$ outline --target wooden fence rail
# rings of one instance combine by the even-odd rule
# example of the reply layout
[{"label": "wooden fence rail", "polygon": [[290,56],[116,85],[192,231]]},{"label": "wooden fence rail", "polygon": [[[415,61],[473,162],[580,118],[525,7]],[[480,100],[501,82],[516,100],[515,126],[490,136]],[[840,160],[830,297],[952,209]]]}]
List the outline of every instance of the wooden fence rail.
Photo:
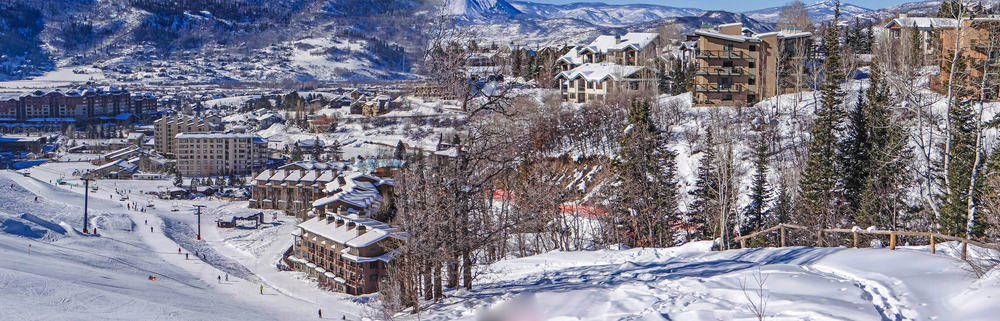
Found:
[{"label": "wooden fence rail", "polygon": [[889,235],[890,238],[889,245],[890,250],[895,250],[897,241],[897,236],[907,236],[928,237],[932,255],[936,253],[936,245],[938,240],[954,241],[962,243],[962,258],[966,260],[968,244],[971,244],[983,248],[994,249],[1000,251],[1000,244],[993,244],[932,232],[895,231],[889,230],[874,230],[830,228],[816,230],[804,226],[792,224],[779,224],[769,228],[743,236],[735,237],[734,240],[739,240],[741,248],[746,248],[746,240],[775,231],[779,231],[779,247],[786,247],[787,229],[793,229],[806,231],[810,232],[815,230],[816,234],[816,247],[823,247],[823,234],[852,234],[853,246],[858,249],[858,244],[859,234],[870,235]]}]

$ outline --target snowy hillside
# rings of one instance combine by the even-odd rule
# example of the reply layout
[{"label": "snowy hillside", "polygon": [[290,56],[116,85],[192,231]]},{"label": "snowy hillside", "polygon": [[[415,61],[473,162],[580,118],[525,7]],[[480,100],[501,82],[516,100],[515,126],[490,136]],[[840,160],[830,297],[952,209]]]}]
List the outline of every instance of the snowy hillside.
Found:
[{"label": "snowy hillside", "polygon": [[[822,23],[834,20],[834,13],[836,6],[836,0],[822,0],[805,6],[813,23]],[[747,16],[760,21],[772,23],[777,22],[780,13],[783,7],[773,7],[762,9],[744,12]],[[849,18],[857,15],[864,14],[873,10],[845,2],[841,2],[841,15],[842,19]]]},{"label": "snowy hillside", "polygon": [[501,17],[513,16],[522,13],[505,0],[444,0],[444,13],[456,16],[462,16],[469,19],[487,19]]}]

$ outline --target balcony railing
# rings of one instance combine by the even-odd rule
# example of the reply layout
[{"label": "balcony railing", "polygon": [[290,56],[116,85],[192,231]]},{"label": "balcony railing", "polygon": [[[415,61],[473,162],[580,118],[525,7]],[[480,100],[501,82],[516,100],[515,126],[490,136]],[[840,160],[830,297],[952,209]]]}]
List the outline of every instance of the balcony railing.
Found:
[{"label": "balcony railing", "polygon": [[731,93],[735,93],[744,92],[745,90],[744,86],[741,84],[726,85],[712,84],[697,84],[695,87],[695,91],[700,92],[708,92]]},{"label": "balcony railing", "polygon": [[750,61],[754,61],[755,57],[754,53],[744,53],[743,51],[721,50],[701,50],[696,54],[697,58],[706,59],[740,59]]},{"label": "balcony railing", "polygon": [[741,67],[701,67],[696,70],[696,74],[701,75],[727,76],[739,76],[747,74],[746,70]]}]

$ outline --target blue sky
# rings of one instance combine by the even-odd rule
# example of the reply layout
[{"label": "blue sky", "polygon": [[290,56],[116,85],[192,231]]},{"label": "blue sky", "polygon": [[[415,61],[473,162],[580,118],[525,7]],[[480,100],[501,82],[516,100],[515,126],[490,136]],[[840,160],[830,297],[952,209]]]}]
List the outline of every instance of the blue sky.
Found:
[{"label": "blue sky", "polygon": [[[575,2],[602,2],[610,4],[643,3],[663,5],[667,6],[722,10],[738,12],[771,7],[781,6],[793,0],[605,0],[597,1],[575,0],[523,0],[532,2],[561,4]],[[841,1],[870,9],[878,9],[901,3],[916,1],[918,0],[867,0],[845,1]],[[810,4],[819,0],[801,0],[803,3]]]}]

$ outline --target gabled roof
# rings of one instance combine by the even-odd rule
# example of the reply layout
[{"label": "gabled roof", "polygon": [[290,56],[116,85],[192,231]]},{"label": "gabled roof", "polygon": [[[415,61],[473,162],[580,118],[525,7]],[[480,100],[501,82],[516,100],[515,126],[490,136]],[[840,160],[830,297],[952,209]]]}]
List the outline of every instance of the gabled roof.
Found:
[{"label": "gabled roof", "polygon": [[636,73],[645,68],[640,66],[624,66],[612,63],[603,62],[601,63],[587,63],[571,70],[559,73],[556,77],[557,79],[561,77],[567,79],[571,79],[582,78],[588,81],[602,81],[609,78],[619,81]]},{"label": "gabled roof", "polygon": [[957,19],[945,18],[919,17],[901,17],[890,20],[884,27],[889,28],[896,26],[903,28],[916,27],[921,30],[933,30],[947,28],[954,28],[957,23]]},{"label": "gabled roof", "polygon": [[598,53],[605,53],[611,50],[623,50],[626,48],[631,48],[637,50],[641,50],[657,39],[659,35],[655,33],[650,33],[630,32],[619,37],[607,35],[603,35],[599,36],[587,46],[583,47],[580,52],[586,51],[590,51]]}]

